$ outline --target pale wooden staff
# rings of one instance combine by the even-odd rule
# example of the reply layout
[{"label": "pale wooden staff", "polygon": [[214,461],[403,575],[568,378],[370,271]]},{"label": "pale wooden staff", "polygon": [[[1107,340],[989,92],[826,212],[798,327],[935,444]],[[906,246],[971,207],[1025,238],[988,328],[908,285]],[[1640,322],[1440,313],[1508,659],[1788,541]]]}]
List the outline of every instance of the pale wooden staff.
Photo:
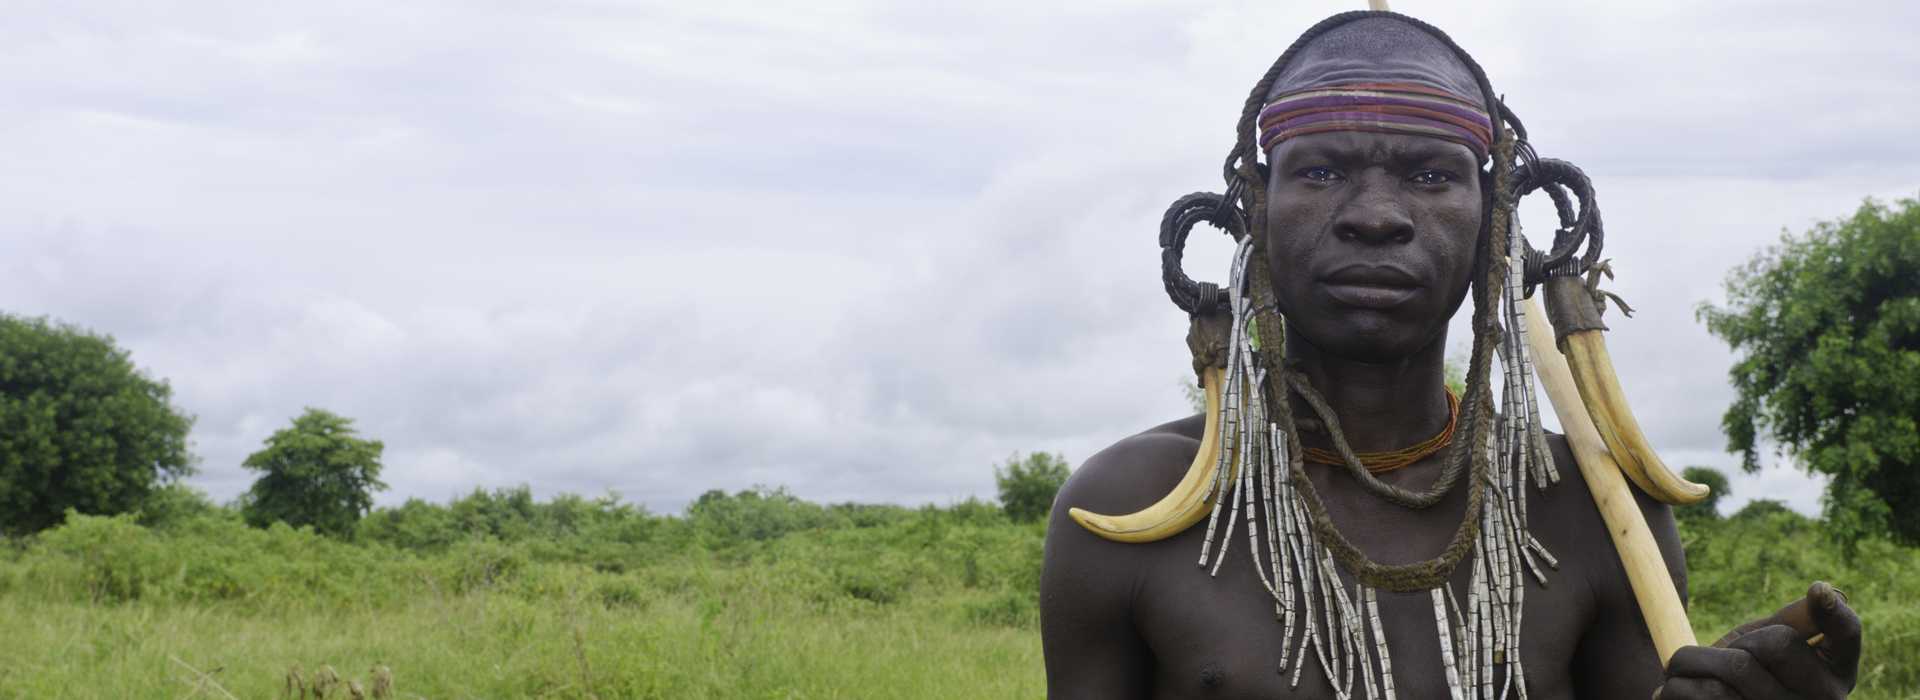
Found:
[{"label": "pale wooden staff", "polygon": [[1529,297],[1522,304],[1529,350],[1537,374],[1560,421],[1565,439],[1611,536],[1663,665],[1682,646],[1697,645],[1697,640],[1659,548],[1621,470],[1604,443],[1581,398],[1567,364],[1554,342],[1555,332],[1547,323],[1537,300]]}]

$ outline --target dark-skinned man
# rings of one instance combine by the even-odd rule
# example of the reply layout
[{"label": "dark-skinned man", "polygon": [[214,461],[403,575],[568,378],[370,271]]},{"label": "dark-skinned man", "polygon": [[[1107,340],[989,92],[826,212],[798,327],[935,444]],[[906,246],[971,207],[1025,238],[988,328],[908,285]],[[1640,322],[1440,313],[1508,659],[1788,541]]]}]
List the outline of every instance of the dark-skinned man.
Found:
[{"label": "dark-skinned man", "polygon": [[[1494,355],[1510,368],[1526,366],[1509,309],[1533,282],[1517,232],[1506,225],[1513,204],[1497,193],[1533,155],[1514,144],[1519,122],[1496,101],[1477,65],[1436,29],[1390,13],[1349,13],[1321,22],[1286,51],[1254,89],[1228,169],[1228,199],[1201,218],[1245,228],[1228,290],[1168,284],[1196,317],[1218,313],[1211,355],[1196,344],[1196,365],[1211,365],[1222,412],[1174,421],[1122,440],[1090,458],[1062,488],[1051,515],[1042,583],[1042,628],[1051,698],[1495,697],[1564,698],[1834,698],[1850,692],[1859,658],[1860,621],[1831,587],[1816,583],[1802,602],[1736,630],[1713,647],[1683,647],[1663,669],[1609,534],[1582,479],[1556,477],[1576,468],[1563,439],[1540,432],[1526,373],[1508,370],[1499,407],[1490,388]],[[1462,397],[1444,389],[1443,364],[1449,318],[1473,298],[1474,355]],[[1685,566],[1670,508],[1637,490],[1633,492],[1676,583],[1685,592]],[[1137,525],[1095,513],[1182,513]],[[1191,470],[1209,463],[1202,440],[1217,431],[1218,469]],[[1168,500],[1180,492],[1209,494],[1204,519],[1196,503]]]}]

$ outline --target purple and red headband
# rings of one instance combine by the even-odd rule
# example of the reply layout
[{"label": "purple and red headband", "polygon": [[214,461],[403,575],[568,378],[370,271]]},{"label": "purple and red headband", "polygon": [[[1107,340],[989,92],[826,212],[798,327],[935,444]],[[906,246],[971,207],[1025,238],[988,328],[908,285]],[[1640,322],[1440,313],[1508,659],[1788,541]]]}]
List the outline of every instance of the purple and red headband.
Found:
[{"label": "purple and red headband", "polygon": [[1331,131],[1359,131],[1412,134],[1444,139],[1466,145],[1482,162],[1487,158],[1492,142],[1492,122],[1484,107],[1444,90],[1420,84],[1375,82],[1359,82],[1302,89],[1278,95],[1263,108],[1259,117],[1261,151],[1269,151],[1281,141],[1301,135]]}]

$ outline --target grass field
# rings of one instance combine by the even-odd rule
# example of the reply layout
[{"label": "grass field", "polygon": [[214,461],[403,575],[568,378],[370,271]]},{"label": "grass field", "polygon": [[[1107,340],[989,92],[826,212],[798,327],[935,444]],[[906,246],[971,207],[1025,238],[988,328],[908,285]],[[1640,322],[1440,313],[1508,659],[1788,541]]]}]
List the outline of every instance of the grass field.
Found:
[{"label": "grass field", "polygon": [[[682,517],[657,517],[607,499],[535,503],[521,490],[475,495],[448,505],[416,503],[370,516],[353,543],[283,528],[252,530],[218,508],[122,518],[75,517],[64,526],[0,548],[0,697],[85,698],[278,697],[293,667],[309,679],[324,666],[366,685],[376,664],[391,668],[397,698],[1026,698],[1044,695],[1035,598],[1043,532],[1039,525],[1010,523],[993,507],[969,502],[946,508],[814,505],[770,491],[709,495]],[[1733,518],[1690,523],[1685,533],[1693,561],[1695,623],[1704,639],[1800,593],[1810,578],[1827,577],[1848,590],[1868,623],[1869,647],[1859,698],[1920,698],[1920,553],[1872,542],[1850,564],[1814,536],[1812,522],[1763,506]]]}]

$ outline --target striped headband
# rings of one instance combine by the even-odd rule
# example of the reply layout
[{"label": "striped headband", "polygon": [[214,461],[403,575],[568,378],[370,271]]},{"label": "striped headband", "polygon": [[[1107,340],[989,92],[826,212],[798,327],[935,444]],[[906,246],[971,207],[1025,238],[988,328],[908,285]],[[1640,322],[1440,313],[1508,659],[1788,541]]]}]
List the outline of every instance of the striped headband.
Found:
[{"label": "striped headband", "polygon": [[1280,142],[1300,135],[1332,131],[1358,131],[1410,134],[1440,138],[1466,145],[1481,161],[1486,159],[1491,147],[1492,122],[1484,108],[1447,91],[1424,85],[1405,83],[1363,82],[1313,87],[1280,94],[1264,107],[1259,116],[1261,150],[1269,151]]}]

